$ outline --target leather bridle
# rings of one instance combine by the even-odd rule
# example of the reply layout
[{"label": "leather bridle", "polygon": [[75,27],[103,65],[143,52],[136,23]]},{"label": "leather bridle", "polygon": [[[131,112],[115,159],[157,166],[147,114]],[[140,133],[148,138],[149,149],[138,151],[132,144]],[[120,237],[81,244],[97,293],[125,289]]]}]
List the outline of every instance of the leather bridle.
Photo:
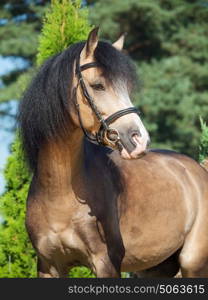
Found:
[{"label": "leather bridle", "polygon": [[98,109],[94,101],[88,92],[84,81],[81,72],[89,68],[100,66],[97,62],[93,62],[85,64],[80,67],[80,57],[76,61],[76,74],[78,81],[77,89],[80,84],[80,86],[83,94],[99,122],[100,123],[100,127],[98,131],[95,136],[87,132],[83,125],[82,118],[81,118],[79,105],[76,98],[76,106],[80,125],[83,131],[86,138],[92,142],[97,143],[101,145],[108,146],[119,149],[121,151],[123,148],[120,138],[119,133],[116,128],[111,128],[109,125],[119,118],[125,115],[132,113],[138,113],[138,109],[134,107],[130,107],[125,109],[120,110],[109,116],[108,118],[104,119]]}]

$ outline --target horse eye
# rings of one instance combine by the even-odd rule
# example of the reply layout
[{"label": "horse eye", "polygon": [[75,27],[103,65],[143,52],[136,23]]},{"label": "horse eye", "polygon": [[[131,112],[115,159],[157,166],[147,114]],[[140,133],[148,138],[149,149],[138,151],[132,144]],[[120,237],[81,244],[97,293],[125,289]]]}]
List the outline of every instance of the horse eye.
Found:
[{"label": "horse eye", "polygon": [[104,86],[100,83],[96,84],[91,84],[91,87],[95,90],[100,91],[104,91],[105,90]]}]

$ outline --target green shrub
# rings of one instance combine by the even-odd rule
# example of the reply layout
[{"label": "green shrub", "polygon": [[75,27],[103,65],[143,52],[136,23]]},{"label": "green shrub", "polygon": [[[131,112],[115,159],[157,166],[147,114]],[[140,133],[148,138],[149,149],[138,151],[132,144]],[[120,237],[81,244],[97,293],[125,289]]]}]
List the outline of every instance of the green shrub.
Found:
[{"label": "green shrub", "polygon": [[204,122],[202,118],[200,118],[201,128],[202,131],[200,140],[199,153],[199,161],[202,162],[207,158],[208,158],[208,127],[206,123]]},{"label": "green shrub", "polygon": [[25,227],[25,207],[27,194],[30,181],[30,177],[22,157],[23,157],[19,138],[17,138],[12,147],[12,154],[9,158],[5,169],[6,191],[0,200],[0,213],[3,215],[4,221],[0,228],[0,239],[1,243],[0,252],[0,277],[34,277],[36,273],[36,257],[30,242],[29,242]]}]

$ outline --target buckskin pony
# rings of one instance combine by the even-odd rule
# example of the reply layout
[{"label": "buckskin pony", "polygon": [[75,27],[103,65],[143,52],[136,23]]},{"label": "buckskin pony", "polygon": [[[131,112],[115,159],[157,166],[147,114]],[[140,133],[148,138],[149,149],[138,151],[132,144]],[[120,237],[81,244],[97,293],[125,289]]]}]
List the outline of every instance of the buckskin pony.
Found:
[{"label": "buckskin pony", "polygon": [[47,60],[40,69],[25,94],[20,107],[19,119],[23,145],[33,176],[27,199],[26,226],[32,243],[37,253],[39,277],[63,277],[67,275],[70,268],[79,265],[88,266],[99,277],[119,277],[121,271],[140,272],[140,276],[151,276],[170,277],[175,275],[180,267],[183,277],[208,277],[208,172],[189,157],[169,151],[159,150],[148,150],[149,135],[130,99],[136,80],[134,67],[128,57],[121,51],[123,46],[123,36],[112,45],[106,42],[98,41],[98,30],[94,29],[90,33],[86,42],[79,42]]}]

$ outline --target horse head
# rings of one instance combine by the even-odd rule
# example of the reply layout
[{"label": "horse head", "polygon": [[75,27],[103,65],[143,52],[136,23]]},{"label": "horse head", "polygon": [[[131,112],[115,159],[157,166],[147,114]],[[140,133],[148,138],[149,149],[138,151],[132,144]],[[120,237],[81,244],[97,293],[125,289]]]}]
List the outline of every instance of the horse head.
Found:
[{"label": "horse head", "polygon": [[81,127],[88,137],[95,140],[99,143],[120,151],[121,157],[125,159],[134,159],[139,157],[144,154],[148,146],[150,140],[149,135],[143,123],[131,101],[130,96],[135,82],[136,74],[134,67],[127,55],[121,52],[124,40],[124,36],[122,36],[113,44],[98,41],[98,28],[94,28],[89,34],[88,38],[75,63],[74,70],[74,84],[76,87],[76,106],[79,113],[72,116],[76,125]]}]

